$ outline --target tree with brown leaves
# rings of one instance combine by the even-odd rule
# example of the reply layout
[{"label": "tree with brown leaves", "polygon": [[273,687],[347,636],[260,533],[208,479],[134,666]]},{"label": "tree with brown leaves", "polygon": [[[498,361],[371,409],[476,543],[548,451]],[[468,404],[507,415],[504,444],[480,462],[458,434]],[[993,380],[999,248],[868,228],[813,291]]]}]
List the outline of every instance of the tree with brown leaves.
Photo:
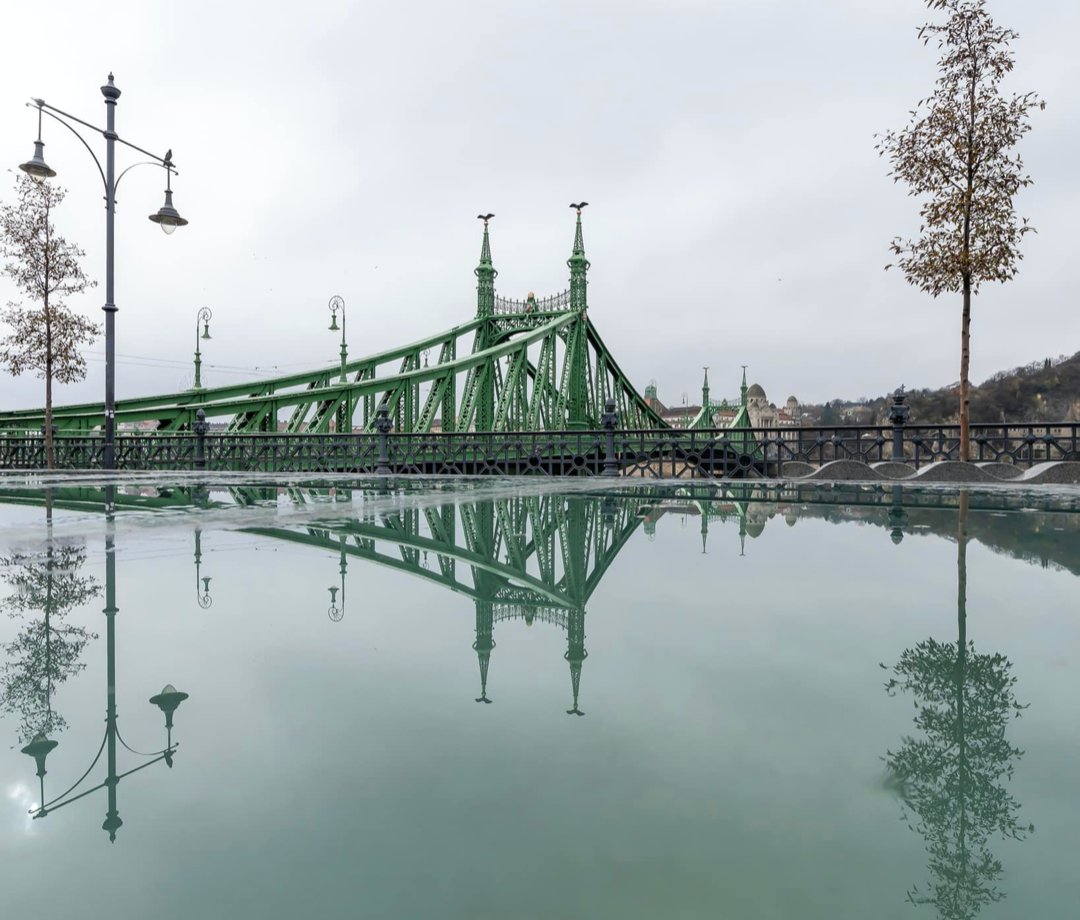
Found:
[{"label": "tree with brown leaves", "polygon": [[1033,230],[1026,218],[1018,222],[1013,200],[1018,191],[1032,182],[1014,148],[1030,128],[1029,113],[1046,105],[1033,92],[1003,96],[1000,84],[1015,66],[1009,43],[1020,36],[1015,31],[995,25],[984,0],[924,0],[929,10],[947,12],[945,23],[927,23],[917,33],[925,45],[935,38],[941,51],[936,86],[931,96],[919,102],[904,130],[877,135],[879,155],[888,157],[894,182],[905,181],[910,195],[922,198],[920,235],[915,239],[895,238],[891,248],[907,281],[933,296],[962,291],[960,394],[960,460],[970,457],[969,404],[970,318],[972,297],[984,282],[1006,282],[1017,275],[1022,254],[1018,247],[1024,235]]},{"label": "tree with brown leaves", "polygon": [[22,175],[16,182],[16,204],[0,206],[0,254],[11,260],[4,265],[3,274],[12,279],[21,292],[38,307],[24,308],[21,303],[10,302],[0,313],[0,319],[12,329],[0,342],[0,363],[16,376],[26,371],[34,371],[46,383],[45,428],[47,467],[54,469],[52,422],[52,384],[77,382],[86,376],[86,363],[79,349],[92,343],[101,332],[100,327],[72,311],[65,301],[67,296],[81,293],[97,283],[86,279],[79,261],[85,254],[80,248],[58,235],[51,214],[63,201],[66,191],[45,181]]}]

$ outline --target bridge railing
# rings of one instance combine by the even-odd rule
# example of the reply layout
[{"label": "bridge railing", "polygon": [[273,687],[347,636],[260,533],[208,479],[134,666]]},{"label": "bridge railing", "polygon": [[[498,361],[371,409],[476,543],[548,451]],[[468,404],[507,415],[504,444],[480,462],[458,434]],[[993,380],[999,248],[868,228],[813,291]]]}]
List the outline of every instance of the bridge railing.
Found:
[{"label": "bridge railing", "polygon": [[553,312],[568,309],[570,301],[570,291],[568,289],[557,294],[544,297],[518,300],[496,296],[494,300],[494,314],[499,315],[539,312]]},{"label": "bridge railing", "polygon": [[[118,434],[116,464],[119,470],[181,470],[200,469],[281,472],[379,472],[381,449],[385,448],[385,469],[397,474],[467,475],[598,475],[612,466],[621,476],[739,478],[782,475],[787,463],[799,462],[817,465],[842,458],[867,463],[895,460],[917,468],[930,462],[959,459],[959,425],[876,425],[683,430],[676,429],[620,430],[614,433],[614,457],[608,458],[607,431],[509,432],[314,434]],[[1053,460],[1080,460],[1080,422],[1042,423],[971,425],[972,461],[1000,461],[1022,467]],[[56,468],[64,470],[94,470],[102,467],[104,441],[99,435],[55,436]],[[0,469],[40,470],[46,467],[43,436],[0,436]]]}]

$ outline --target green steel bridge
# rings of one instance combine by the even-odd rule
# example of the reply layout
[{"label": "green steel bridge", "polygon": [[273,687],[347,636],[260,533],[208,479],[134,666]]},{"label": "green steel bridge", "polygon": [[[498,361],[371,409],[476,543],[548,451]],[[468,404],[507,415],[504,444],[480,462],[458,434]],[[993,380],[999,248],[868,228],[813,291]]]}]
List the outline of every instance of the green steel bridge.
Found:
[{"label": "green steel bridge", "polygon": [[[455,432],[599,430],[607,399],[614,399],[623,429],[660,429],[670,427],[649,407],[610,352],[588,314],[587,275],[590,265],[585,255],[580,211],[578,207],[568,290],[554,296],[516,300],[498,297],[486,218],[477,269],[477,306],[474,318],[403,346],[349,361],[334,367],[235,384],[117,400],[116,421],[118,428],[156,422],[152,435],[191,432],[199,409],[211,420],[226,421],[228,434],[277,434],[282,419],[286,435],[376,430],[377,408],[387,408],[395,433]],[[105,424],[104,402],[54,407],[53,423],[60,435],[92,434]],[[0,411],[0,433],[38,433],[44,424],[44,409]]]}]

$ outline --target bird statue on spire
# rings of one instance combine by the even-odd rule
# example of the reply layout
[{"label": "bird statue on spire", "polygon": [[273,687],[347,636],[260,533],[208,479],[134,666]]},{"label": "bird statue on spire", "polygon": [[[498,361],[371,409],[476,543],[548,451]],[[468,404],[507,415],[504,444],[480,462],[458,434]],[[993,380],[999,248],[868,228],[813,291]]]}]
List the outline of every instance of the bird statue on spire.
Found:
[{"label": "bird statue on spire", "polygon": [[583,201],[580,203],[570,203],[569,207],[576,209],[578,215],[580,216],[581,210],[589,204],[587,201]]},{"label": "bird statue on spire", "polygon": [[495,216],[492,212],[487,214],[481,214],[477,215],[477,219],[480,219],[484,221],[484,225],[487,226],[489,220]]}]

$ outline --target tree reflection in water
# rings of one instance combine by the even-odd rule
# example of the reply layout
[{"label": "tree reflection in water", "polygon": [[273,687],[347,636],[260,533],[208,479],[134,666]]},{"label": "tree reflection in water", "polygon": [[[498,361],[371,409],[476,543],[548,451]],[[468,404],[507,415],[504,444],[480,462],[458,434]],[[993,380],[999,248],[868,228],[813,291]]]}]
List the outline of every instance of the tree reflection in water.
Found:
[{"label": "tree reflection in water", "polygon": [[1023,840],[1035,827],[1018,821],[1019,804],[1001,783],[1010,778],[1023,752],[1005,738],[1006,728],[1026,708],[1016,701],[1011,662],[1001,654],[978,653],[967,635],[966,593],[967,499],[962,494],[958,516],[958,546],[957,641],[945,643],[930,638],[903,652],[884,688],[890,695],[911,694],[917,711],[914,722],[921,735],[904,737],[898,751],[888,751],[885,758],[892,785],[906,806],[902,818],[924,838],[929,858],[927,868],[932,878],[924,889],[914,886],[907,893],[911,904],[932,904],[944,920],[964,920],[975,917],[984,906],[1006,897],[996,886],[1003,873],[1002,865],[987,846],[991,836]]},{"label": "tree reflection in water", "polygon": [[3,580],[13,589],[13,593],[0,601],[0,609],[15,620],[31,616],[13,641],[2,645],[6,658],[0,669],[0,711],[17,715],[20,720],[18,735],[22,742],[64,730],[67,721],[52,708],[52,695],[56,686],[86,667],[80,659],[85,647],[97,634],[64,621],[67,614],[100,594],[100,588],[94,578],[78,574],[86,560],[86,550],[81,546],[55,545],[50,541],[45,552],[18,553],[0,559]]}]

